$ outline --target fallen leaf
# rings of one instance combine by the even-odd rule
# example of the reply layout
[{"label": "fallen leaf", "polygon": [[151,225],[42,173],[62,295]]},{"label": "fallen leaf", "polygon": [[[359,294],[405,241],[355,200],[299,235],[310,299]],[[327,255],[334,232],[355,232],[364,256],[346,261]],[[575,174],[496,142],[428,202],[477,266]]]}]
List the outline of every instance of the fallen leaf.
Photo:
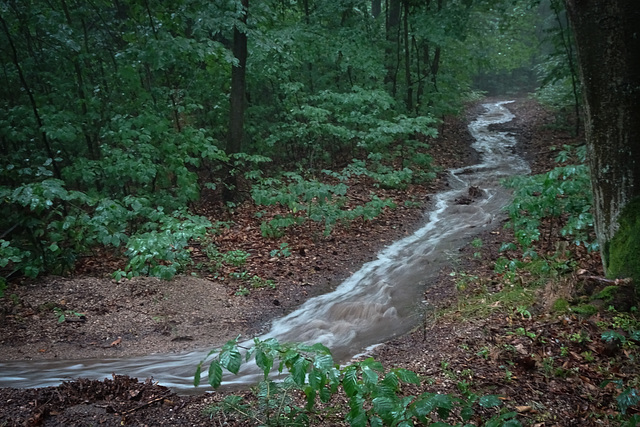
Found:
[{"label": "fallen leaf", "polygon": [[113,347],[114,346],[120,345],[122,341],[122,339],[123,338],[119,337],[109,345]]}]

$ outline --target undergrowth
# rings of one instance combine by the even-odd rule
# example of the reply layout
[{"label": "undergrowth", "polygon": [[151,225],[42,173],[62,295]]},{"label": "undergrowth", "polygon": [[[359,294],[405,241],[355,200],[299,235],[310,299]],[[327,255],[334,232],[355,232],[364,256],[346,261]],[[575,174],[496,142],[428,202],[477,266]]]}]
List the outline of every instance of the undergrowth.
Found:
[{"label": "undergrowth", "polygon": [[[510,220],[507,226],[513,229],[515,241],[503,243],[491,278],[477,272],[454,271],[451,275],[459,293],[456,304],[440,311],[437,316],[465,321],[490,318],[497,315],[513,327],[500,333],[493,332],[491,344],[479,349],[476,354],[488,363],[500,361],[506,383],[513,381],[515,367],[537,370],[546,379],[586,378],[591,371],[590,381],[600,378],[599,388],[609,388],[618,411],[593,412],[590,417],[618,425],[636,426],[640,421],[636,406],[640,403],[640,377],[636,374],[620,374],[621,371],[637,373],[638,347],[640,340],[640,325],[633,307],[630,312],[618,312],[612,305],[604,311],[591,304],[584,304],[585,298],[567,299],[559,297],[554,301],[545,301],[549,287],[568,286],[569,282],[575,283],[582,255],[599,249],[594,237],[589,176],[584,162],[585,148],[565,146],[555,159],[560,165],[547,173],[510,179],[505,184],[514,190],[514,201],[506,208]],[[622,286],[606,284],[586,301],[600,300],[610,305]],[[559,318],[564,326],[553,326],[548,317],[551,313]],[[600,395],[585,387],[591,399],[603,399]],[[589,317],[597,327],[585,327],[583,321]],[[477,251],[480,245],[475,241],[469,251]],[[564,336],[563,330],[579,329]],[[539,311],[548,305],[549,313]],[[475,252],[473,259],[480,258]]]},{"label": "undergrowth", "polygon": [[[217,389],[222,383],[224,369],[236,375],[243,364],[252,359],[262,373],[262,379],[253,390],[258,402],[252,405],[240,397],[232,395],[207,410],[209,414],[232,413],[255,425],[283,426],[302,426],[313,425],[321,420],[347,421],[351,426],[412,426],[416,423],[438,426],[473,425],[514,427],[522,425],[515,418],[517,413],[501,410],[502,402],[498,395],[480,395],[473,393],[465,382],[460,382],[459,395],[424,392],[414,396],[408,391],[421,384],[421,379],[415,372],[400,368],[387,370],[378,362],[370,358],[341,367],[335,363],[328,348],[320,344],[282,344],[273,338],[264,340],[255,339],[251,348],[241,348],[237,339],[229,341],[218,351],[213,351],[198,365],[194,379],[194,385],[199,386],[203,365],[208,364],[207,378],[210,385]],[[286,376],[277,380],[273,378],[286,371]],[[341,400],[347,404],[337,404]]]}]

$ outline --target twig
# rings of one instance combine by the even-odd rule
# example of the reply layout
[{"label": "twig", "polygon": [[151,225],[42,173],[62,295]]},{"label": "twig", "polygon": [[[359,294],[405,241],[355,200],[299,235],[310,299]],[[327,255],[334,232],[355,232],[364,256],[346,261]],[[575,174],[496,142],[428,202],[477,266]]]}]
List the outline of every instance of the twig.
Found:
[{"label": "twig", "polygon": [[120,413],[119,415],[126,415],[134,412],[149,406],[154,403],[155,403],[164,399],[172,393],[168,392],[158,397],[136,407]]},{"label": "twig", "polygon": [[595,281],[595,282],[613,285],[624,285],[629,284],[633,281],[632,280],[631,278],[615,279],[608,279],[603,277],[595,276],[581,276],[582,279],[587,280]]}]

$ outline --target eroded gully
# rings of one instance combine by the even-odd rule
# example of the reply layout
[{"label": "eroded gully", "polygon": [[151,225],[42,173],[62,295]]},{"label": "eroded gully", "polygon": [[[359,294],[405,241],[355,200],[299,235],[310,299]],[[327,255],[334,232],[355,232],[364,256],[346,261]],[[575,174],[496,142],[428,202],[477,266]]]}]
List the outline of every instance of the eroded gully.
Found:
[{"label": "eroded gully", "polygon": [[[501,178],[530,172],[527,163],[514,152],[515,138],[503,132],[490,131],[488,125],[507,122],[514,117],[505,106],[508,102],[484,104],[486,111],[469,125],[469,129],[476,142],[472,145],[481,155],[481,164],[449,171],[449,190],[435,196],[435,207],[425,215],[425,225],[413,234],[389,246],[379,253],[377,259],[366,264],[332,292],[310,299],[294,312],[273,322],[271,330],[261,338],[274,337],[281,342],[321,342],[331,349],[335,359],[344,361],[374,345],[407,332],[420,322],[423,290],[434,282],[442,268],[450,264],[456,251],[485,229],[496,226],[501,216],[501,208],[508,202],[510,195],[499,183]],[[134,376],[142,379],[152,377],[163,385],[171,387],[183,394],[206,390],[203,386],[195,390],[192,385],[195,366],[209,353],[207,349],[183,354],[158,354],[129,358],[0,362],[0,387],[37,387],[57,385],[62,381],[80,377],[102,379],[116,373]],[[226,384],[248,384],[257,380],[255,367],[248,366],[237,376],[225,377]],[[461,204],[455,201],[467,196],[470,187],[476,187],[482,191],[470,204]]]}]

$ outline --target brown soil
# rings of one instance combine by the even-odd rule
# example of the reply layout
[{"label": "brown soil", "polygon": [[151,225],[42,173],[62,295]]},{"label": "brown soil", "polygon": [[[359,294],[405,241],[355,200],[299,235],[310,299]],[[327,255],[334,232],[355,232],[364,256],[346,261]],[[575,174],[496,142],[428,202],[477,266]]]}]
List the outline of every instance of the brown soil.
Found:
[{"label": "brown soil", "polygon": [[[79,271],[92,273],[69,278],[51,277],[32,283],[14,284],[0,300],[0,360],[22,360],[114,357],[183,351],[213,347],[239,335],[252,336],[262,331],[272,319],[291,311],[309,297],[331,290],[389,243],[410,233],[419,226],[430,195],[447,186],[441,176],[428,187],[412,187],[405,191],[387,191],[399,206],[373,221],[337,228],[329,239],[304,226],[285,238],[264,243],[251,205],[240,206],[229,219],[234,226],[213,238],[220,250],[243,249],[252,255],[243,267],[224,267],[215,274],[198,270],[167,283],[153,278],[138,278],[117,283],[103,274],[121,260],[91,258],[79,267]],[[599,375],[579,357],[582,347],[569,348],[560,363],[566,370],[579,366],[581,375],[564,380],[542,376],[539,368],[546,353],[559,350],[556,337],[562,332],[594,329],[593,325],[579,318],[552,318],[542,302],[530,318],[496,310],[482,320],[461,323],[454,312],[437,319],[431,309],[425,315],[425,326],[376,349],[375,357],[386,366],[402,366],[435,380],[429,391],[455,392],[456,384],[449,373],[472,369],[474,388],[505,396],[506,405],[520,413],[522,422],[540,425],[587,425],[595,422],[584,418],[596,409],[605,413],[612,404],[613,390],[594,390]],[[204,416],[201,410],[222,397],[221,393],[179,396],[160,385],[119,376],[103,381],[79,380],[41,389],[0,389],[0,425],[44,425],[48,426],[95,425],[247,425],[242,421]],[[522,99],[509,106],[518,118],[500,127],[514,133],[519,141],[518,148],[531,163],[535,174],[549,169],[554,153],[548,147],[572,142],[567,135],[544,127],[552,118],[533,101]],[[447,118],[440,138],[432,143],[431,155],[444,169],[474,163],[478,155],[471,148],[465,121],[481,110],[471,106],[467,118]],[[509,231],[499,229],[483,234],[482,257],[473,256],[471,248],[461,252],[461,268],[488,280],[488,288],[501,286],[491,268],[501,243],[509,240]],[[455,307],[461,297],[446,270],[439,284],[425,291],[430,307]],[[242,272],[275,281],[277,287],[252,288],[240,279],[229,280],[230,274]],[[601,274],[596,257],[584,257],[584,265],[591,275]],[[287,257],[272,256],[271,251],[287,241],[292,254]],[[536,332],[537,340],[506,333],[520,327]],[[206,260],[203,245],[193,245],[194,259]],[[588,347],[596,357],[607,350],[591,342]],[[500,345],[508,344],[518,353],[509,359]],[[214,217],[216,209],[203,205],[200,210]],[[420,207],[405,207],[405,200],[419,201]],[[355,198],[369,193],[364,183]],[[335,418],[317,425],[340,425]],[[245,296],[236,294],[242,286],[251,291]],[[514,376],[505,380],[506,365]]]},{"label": "brown soil", "polygon": [[[203,205],[198,208],[200,214],[208,214],[214,220],[224,216],[232,225],[211,238],[219,251],[242,250],[250,254],[246,264],[241,266],[222,265],[213,273],[207,267],[204,243],[193,243],[192,252],[195,263],[203,263],[205,267],[167,282],[156,278],[140,277],[118,282],[110,278],[110,273],[122,265],[122,260],[108,254],[86,258],[77,267],[78,274],[70,278],[52,277],[12,284],[0,301],[0,360],[75,359],[134,356],[152,353],[175,352],[213,347],[239,335],[255,336],[267,326],[270,320],[291,311],[310,297],[329,291],[375,256],[380,249],[409,234],[419,226],[431,194],[447,185],[441,175],[427,186],[413,186],[405,191],[385,191],[387,197],[394,199],[398,207],[369,222],[356,222],[347,227],[337,226],[329,237],[322,237],[322,227],[299,226],[280,239],[264,239],[261,235],[255,207],[248,202],[238,207],[232,214],[219,212],[215,206]],[[444,136],[432,144],[431,152],[442,170],[474,163],[477,155],[469,146],[471,141],[463,121],[450,118],[444,125]],[[366,182],[352,184],[349,197],[367,199],[369,191]],[[255,276],[274,282],[276,288],[266,285],[256,288],[243,278]],[[291,256],[272,256],[271,252],[287,242]],[[237,295],[240,288],[245,288],[249,295]],[[417,202],[408,207],[403,203],[408,200]],[[64,321],[57,320],[64,313]]]}]

